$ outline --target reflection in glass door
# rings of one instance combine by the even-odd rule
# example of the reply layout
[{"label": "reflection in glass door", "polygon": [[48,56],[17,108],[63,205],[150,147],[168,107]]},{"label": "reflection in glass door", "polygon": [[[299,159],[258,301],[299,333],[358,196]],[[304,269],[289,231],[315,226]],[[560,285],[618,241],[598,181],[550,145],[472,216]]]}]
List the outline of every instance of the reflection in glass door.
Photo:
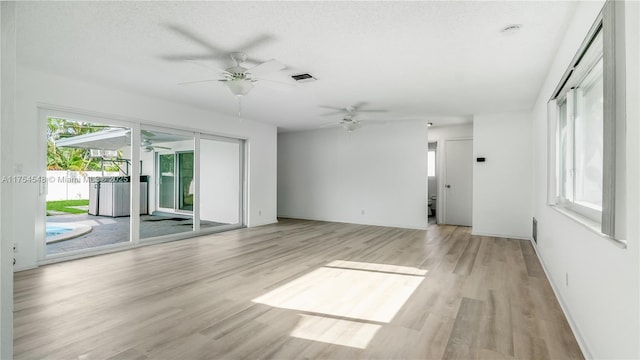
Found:
[{"label": "reflection in glass door", "polygon": [[179,197],[177,210],[184,211],[193,211],[194,191],[194,187],[195,185],[193,180],[194,172],[194,155],[193,151],[189,151],[185,152],[177,152],[178,171],[179,179],[178,187]]},{"label": "reflection in glass door", "polygon": [[174,190],[175,186],[175,154],[158,154],[159,174],[159,189],[158,200],[160,208],[173,209],[175,196]]},{"label": "reflection in glass door", "polygon": [[141,127],[140,151],[141,175],[149,185],[148,190],[148,212],[141,216],[139,234],[140,239],[146,239],[178,234],[185,235],[190,232],[194,231],[193,206],[193,190],[191,184],[194,172],[193,162],[194,146],[194,134],[175,130],[150,127]]}]

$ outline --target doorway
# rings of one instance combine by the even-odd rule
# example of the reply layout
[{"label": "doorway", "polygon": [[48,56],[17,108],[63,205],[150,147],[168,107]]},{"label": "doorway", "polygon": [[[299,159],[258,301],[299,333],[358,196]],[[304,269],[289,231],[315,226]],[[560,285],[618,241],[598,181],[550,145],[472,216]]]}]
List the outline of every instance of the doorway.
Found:
[{"label": "doorway", "polygon": [[472,189],[473,185],[472,181],[473,171],[473,144],[472,139],[456,139],[445,141],[445,155],[444,194],[445,205],[444,214],[444,224],[467,226],[472,226]]},{"label": "doorway", "polygon": [[162,154],[158,153],[158,175],[159,183],[158,200],[159,208],[165,210],[173,210],[175,207],[175,154]]},{"label": "doorway", "polygon": [[427,189],[427,202],[428,224],[437,224],[437,218],[436,213],[437,213],[438,173],[436,169],[438,164],[437,157],[437,142],[428,142],[427,171],[428,180]]},{"label": "doorway", "polygon": [[194,159],[194,155],[193,151],[179,151],[172,153],[157,153],[158,172],[157,176],[158,180],[158,209],[165,212],[193,212],[193,201]]}]

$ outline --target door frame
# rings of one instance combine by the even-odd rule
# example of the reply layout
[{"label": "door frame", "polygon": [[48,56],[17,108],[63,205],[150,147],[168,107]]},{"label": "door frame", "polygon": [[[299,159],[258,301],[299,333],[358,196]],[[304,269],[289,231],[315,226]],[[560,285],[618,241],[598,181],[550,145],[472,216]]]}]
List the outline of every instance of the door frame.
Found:
[{"label": "door frame", "polygon": [[[115,116],[109,116],[104,114],[76,109],[71,109],[48,104],[38,104],[38,119],[37,123],[38,139],[38,168],[37,172],[40,179],[47,179],[37,184],[37,204],[35,218],[35,235],[37,255],[37,264],[41,265],[69,259],[85,257],[135,246],[139,243],[139,216],[131,216],[129,223],[129,240],[124,242],[54,254],[46,254],[46,198],[48,193],[47,162],[47,122],[49,117],[56,117],[63,118],[73,121],[84,121],[128,128],[131,132],[131,141],[129,145],[131,150],[131,165],[130,170],[132,174],[140,174],[140,163],[139,152],[132,150],[140,147],[140,124],[134,121]],[[130,209],[131,214],[139,212],[139,177],[131,176]]]}]

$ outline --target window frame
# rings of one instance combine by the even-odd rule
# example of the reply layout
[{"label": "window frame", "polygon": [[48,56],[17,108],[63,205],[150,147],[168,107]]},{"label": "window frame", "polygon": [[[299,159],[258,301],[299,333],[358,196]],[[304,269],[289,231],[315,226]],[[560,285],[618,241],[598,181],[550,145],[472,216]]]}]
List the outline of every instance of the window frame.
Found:
[{"label": "window frame", "polygon": [[[614,22],[617,16],[622,18],[624,7],[611,0],[607,0],[588,33],[554,91],[548,103],[547,113],[548,121],[548,151],[547,204],[602,235],[626,246],[624,242],[619,240],[625,238],[623,221],[616,222],[615,211],[624,212],[624,189],[621,185],[624,178],[624,170],[621,166],[616,167],[616,163],[623,164],[625,157],[624,151],[626,142],[624,107],[625,88],[624,77],[624,24]],[[592,43],[600,32],[602,37],[603,87],[603,119],[602,210],[598,211],[587,205],[559,197],[563,190],[560,153],[562,146],[559,135],[561,115],[560,110],[564,103],[573,97],[566,95],[573,84],[581,83],[586,75],[582,73],[579,79],[571,77]],[[587,74],[599,60],[598,57],[586,73]],[[571,187],[576,183],[571,179]],[[566,122],[574,121],[567,117]],[[573,152],[574,143],[570,144]],[[567,107],[573,106],[568,102]]]}]

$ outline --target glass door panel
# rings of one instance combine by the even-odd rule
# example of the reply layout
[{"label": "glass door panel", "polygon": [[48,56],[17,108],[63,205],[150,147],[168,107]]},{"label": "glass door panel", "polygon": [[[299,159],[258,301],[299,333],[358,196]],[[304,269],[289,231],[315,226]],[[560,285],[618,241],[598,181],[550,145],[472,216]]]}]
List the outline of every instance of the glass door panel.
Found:
[{"label": "glass door panel", "polygon": [[243,142],[239,140],[231,140],[227,141],[202,138],[200,142],[200,227],[203,231],[209,228],[234,225],[242,226],[242,196]]},{"label": "glass door panel", "polygon": [[179,199],[178,210],[185,211],[193,211],[194,191],[195,184],[194,183],[194,154],[192,150],[188,152],[179,152],[177,156],[179,180],[178,188],[179,194]]},{"label": "glass door panel", "polygon": [[159,178],[159,192],[158,196],[159,206],[161,208],[174,209],[175,189],[175,154],[158,154]]},{"label": "glass door panel", "polygon": [[47,118],[47,162],[46,175],[49,180],[46,203],[45,256],[92,249],[130,241],[131,157],[131,148],[130,144],[131,128],[105,123],[83,121],[79,114],[75,120],[51,116]]},{"label": "glass door panel", "polygon": [[140,140],[141,184],[146,188],[145,205],[140,220],[140,239],[145,239],[194,231],[194,224],[192,212],[193,202],[193,195],[191,181],[193,177],[193,163],[194,141],[193,135],[175,130],[142,127]]}]

